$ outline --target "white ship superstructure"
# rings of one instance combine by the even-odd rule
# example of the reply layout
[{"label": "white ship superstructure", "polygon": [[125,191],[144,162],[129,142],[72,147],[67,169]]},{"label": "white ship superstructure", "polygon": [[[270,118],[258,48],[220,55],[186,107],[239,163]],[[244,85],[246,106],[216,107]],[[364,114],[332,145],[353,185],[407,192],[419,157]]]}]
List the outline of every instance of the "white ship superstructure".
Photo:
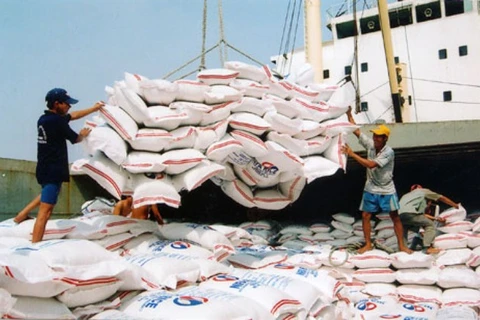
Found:
[{"label": "white ship superstructure", "polygon": [[[388,4],[394,58],[398,71],[402,76],[399,86],[404,99],[403,108],[403,122],[420,122],[465,120],[480,119],[480,6],[480,0],[408,0]],[[389,85],[385,54],[377,7],[371,5],[369,9],[357,8],[353,13],[351,5],[337,9],[343,13],[333,15],[330,8],[329,28],[332,32],[333,40],[323,43],[323,76],[325,84],[335,84],[350,74],[354,84],[358,89],[360,104],[356,107],[360,112],[357,118],[359,123],[372,123],[378,121],[395,122]],[[282,56],[274,57],[278,73],[292,79],[300,80],[305,69],[305,53],[302,48],[291,54],[286,54],[287,60]]]}]

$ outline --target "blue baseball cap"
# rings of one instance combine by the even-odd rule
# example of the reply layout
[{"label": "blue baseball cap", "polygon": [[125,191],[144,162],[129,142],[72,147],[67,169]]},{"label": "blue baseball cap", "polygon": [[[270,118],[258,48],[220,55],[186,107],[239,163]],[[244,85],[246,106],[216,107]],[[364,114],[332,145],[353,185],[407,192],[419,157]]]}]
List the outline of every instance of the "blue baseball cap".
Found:
[{"label": "blue baseball cap", "polygon": [[71,105],[79,102],[78,100],[73,98],[69,96],[66,90],[61,88],[54,88],[49,91],[46,95],[45,100],[48,103],[53,103],[56,101],[61,102],[65,102]]}]

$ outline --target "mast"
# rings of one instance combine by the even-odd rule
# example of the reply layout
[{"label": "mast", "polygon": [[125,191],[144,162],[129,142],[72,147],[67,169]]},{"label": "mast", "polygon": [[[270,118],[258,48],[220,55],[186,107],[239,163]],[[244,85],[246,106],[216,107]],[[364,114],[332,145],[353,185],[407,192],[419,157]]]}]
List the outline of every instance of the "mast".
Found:
[{"label": "mast", "polygon": [[395,117],[395,122],[400,123],[402,122],[401,101],[398,85],[398,82],[393,53],[393,47],[391,37],[391,32],[389,20],[387,1],[385,0],[377,0],[378,4],[379,14],[381,29],[383,40],[386,59],[391,94]]},{"label": "mast", "polygon": [[305,0],[304,7],[305,30],[304,35],[306,61],[311,65],[314,71],[314,83],[323,83],[323,57],[321,24],[320,5],[320,0]]}]

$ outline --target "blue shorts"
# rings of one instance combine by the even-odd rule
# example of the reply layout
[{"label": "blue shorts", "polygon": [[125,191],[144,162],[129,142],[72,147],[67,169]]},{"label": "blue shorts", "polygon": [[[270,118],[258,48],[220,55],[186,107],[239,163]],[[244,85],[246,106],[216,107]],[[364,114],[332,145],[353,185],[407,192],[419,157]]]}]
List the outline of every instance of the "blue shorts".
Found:
[{"label": "blue shorts", "polygon": [[41,202],[46,203],[53,205],[57,203],[58,196],[61,188],[61,183],[47,183],[49,184],[44,184],[42,185],[41,198]]},{"label": "blue shorts", "polygon": [[389,212],[394,211],[399,209],[399,203],[397,194],[374,194],[364,191],[361,203],[359,209],[364,212],[373,213]]}]

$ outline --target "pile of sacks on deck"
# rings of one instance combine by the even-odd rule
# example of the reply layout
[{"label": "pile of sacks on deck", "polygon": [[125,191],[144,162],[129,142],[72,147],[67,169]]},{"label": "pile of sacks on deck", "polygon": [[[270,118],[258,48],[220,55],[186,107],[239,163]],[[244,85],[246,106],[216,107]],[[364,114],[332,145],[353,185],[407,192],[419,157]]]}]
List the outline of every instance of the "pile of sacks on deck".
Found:
[{"label": "pile of sacks on deck", "polygon": [[306,184],[318,178],[331,175],[340,169],[346,169],[346,157],[339,151],[346,134],[358,128],[342,118],[352,97],[348,97],[350,83],[342,87],[310,84],[306,87],[273,77],[268,67],[259,68],[242,62],[225,62],[224,68],[203,70],[198,73],[195,80],[180,80],[172,82],[162,79],[148,79],[143,76],[125,73],[125,79],[117,82],[111,87],[107,86],[108,104],[100,111],[100,115],[88,120],[86,124],[94,129],[84,142],[89,157],[76,161],[72,166],[72,173],[87,174],[118,199],[123,195],[133,195],[135,207],[157,203],[178,207],[181,203],[180,190],[192,191],[210,178],[230,197],[245,207],[279,210],[296,200]]},{"label": "pile of sacks on deck", "polygon": [[[0,265],[4,271],[0,275],[0,316],[7,318],[38,319],[299,319],[374,319],[387,318],[410,319],[477,319],[480,306],[480,217],[469,224],[471,229],[445,234],[451,238],[462,237],[462,241],[452,240],[448,246],[437,237],[436,244],[447,250],[435,256],[417,252],[410,255],[373,250],[360,255],[354,255],[323,242],[290,248],[285,245],[273,246],[271,241],[287,234],[302,234],[307,229],[315,230],[318,226],[279,226],[268,221],[248,222],[235,226],[172,222],[161,226],[152,221],[138,220],[107,214],[108,208],[97,210],[102,204],[86,206],[85,215],[77,218],[51,220],[46,224],[45,241],[35,244],[29,242],[34,219],[17,225],[11,219],[0,223]],[[456,223],[463,213],[446,210],[442,215],[448,219],[446,227]],[[350,224],[352,220],[347,214],[336,214],[334,221]]]}]

